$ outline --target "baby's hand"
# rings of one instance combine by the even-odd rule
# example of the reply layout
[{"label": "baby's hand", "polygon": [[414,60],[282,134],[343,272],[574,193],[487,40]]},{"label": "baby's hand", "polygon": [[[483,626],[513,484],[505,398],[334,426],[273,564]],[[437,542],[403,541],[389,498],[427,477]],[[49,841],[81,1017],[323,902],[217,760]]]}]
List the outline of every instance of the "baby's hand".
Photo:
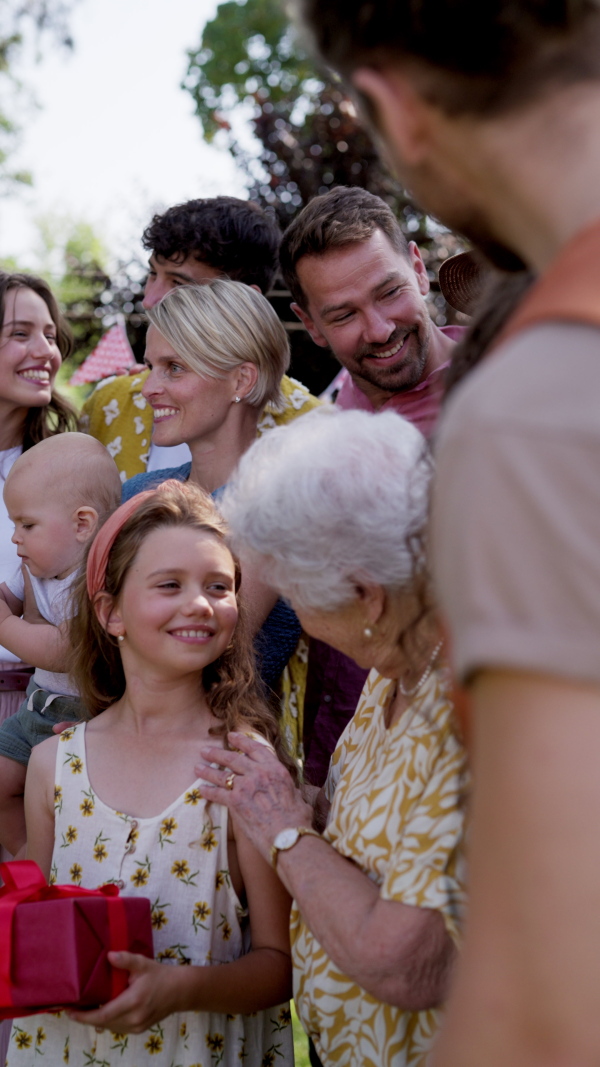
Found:
[{"label": "baby's hand", "polygon": [[181,1009],[179,997],[179,979],[182,972],[190,969],[162,965],[144,956],[123,951],[119,952],[109,952],[108,958],[112,966],[129,971],[129,988],[116,998],[97,1009],[89,1011],[68,1011],[70,1018],[86,1025],[108,1028],[115,1033],[141,1033],[170,1014]]}]

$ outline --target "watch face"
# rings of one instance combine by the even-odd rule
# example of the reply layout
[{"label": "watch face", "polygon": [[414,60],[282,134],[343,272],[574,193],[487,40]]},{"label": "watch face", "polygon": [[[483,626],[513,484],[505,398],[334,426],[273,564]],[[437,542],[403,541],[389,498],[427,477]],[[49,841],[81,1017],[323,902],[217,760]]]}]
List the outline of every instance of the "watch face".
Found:
[{"label": "watch face", "polygon": [[278,833],[274,841],[274,847],[278,850],[285,850],[291,848],[297,841],[299,834],[297,828],[286,828]]}]

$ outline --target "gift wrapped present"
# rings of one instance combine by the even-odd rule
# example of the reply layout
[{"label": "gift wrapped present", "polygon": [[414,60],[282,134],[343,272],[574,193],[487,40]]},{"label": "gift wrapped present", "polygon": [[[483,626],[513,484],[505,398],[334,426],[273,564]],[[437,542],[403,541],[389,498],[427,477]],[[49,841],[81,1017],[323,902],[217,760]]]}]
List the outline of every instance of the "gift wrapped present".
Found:
[{"label": "gift wrapped present", "polygon": [[73,886],[48,886],[38,865],[29,860],[0,864],[0,874],[5,884],[0,891],[0,1018],[13,1018],[66,1007],[88,1008],[106,1002],[121,993],[128,985],[128,972],[111,967],[107,957],[109,951],[125,950],[153,958],[150,900],[139,897],[121,897],[117,886],[106,885],[94,890]]}]

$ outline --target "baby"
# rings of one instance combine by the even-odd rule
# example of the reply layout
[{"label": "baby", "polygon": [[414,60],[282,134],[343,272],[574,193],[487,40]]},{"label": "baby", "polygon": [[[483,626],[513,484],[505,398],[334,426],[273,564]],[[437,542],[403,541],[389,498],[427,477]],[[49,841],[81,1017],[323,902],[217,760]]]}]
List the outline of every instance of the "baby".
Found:
[{"label": "baby", "polygon": [[[13,536],[22,563],[11,581],[0,584],[0,644],[36,668],[20,710],[0,725],[0,843],[15,855],[25,843],[23,797],[26,772],[32,747],[51,735],[53,723],[82,717],[78,694],[65,671],[70,656],[65,624],[69,616],[70,590],[84,556],[86,546],[104,520],[120,504],[121,484],[116,464],[99,441],[80,433],[63,433],[47,439],[25,452],[14,464],[4,485],[4,500],[15,529]],[[26,586],[28,610],[32,599],[37,607],[40,622],[29,622],[21,618]]]}]

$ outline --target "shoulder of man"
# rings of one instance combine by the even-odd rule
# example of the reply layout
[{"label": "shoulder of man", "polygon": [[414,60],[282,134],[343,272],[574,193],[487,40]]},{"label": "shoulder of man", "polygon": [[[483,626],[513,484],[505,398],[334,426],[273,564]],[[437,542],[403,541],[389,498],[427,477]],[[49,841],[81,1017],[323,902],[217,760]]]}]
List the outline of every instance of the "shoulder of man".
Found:
[{"label": "shoulder of man", "polygon": [[282,380],[281,387],[285,402],[285,407],[283,411],[274,411],[272,405],[268,404],[259,421],[258,429],[260,434],[268,429],[287,424],[299,416],[307,413],[322,404],[318,398],[311,394],[307,387],[293,378],[286,375]]},{"label": "shoulder of man", "polygon": [[146,368],[141,368],[139,373],[109,377],[99,382],[83,406],[81,419],[82,429],[104,444],[113,458],[124,481],[146,470],[152,430],[152,410],[140,392],[147,374]]}]

